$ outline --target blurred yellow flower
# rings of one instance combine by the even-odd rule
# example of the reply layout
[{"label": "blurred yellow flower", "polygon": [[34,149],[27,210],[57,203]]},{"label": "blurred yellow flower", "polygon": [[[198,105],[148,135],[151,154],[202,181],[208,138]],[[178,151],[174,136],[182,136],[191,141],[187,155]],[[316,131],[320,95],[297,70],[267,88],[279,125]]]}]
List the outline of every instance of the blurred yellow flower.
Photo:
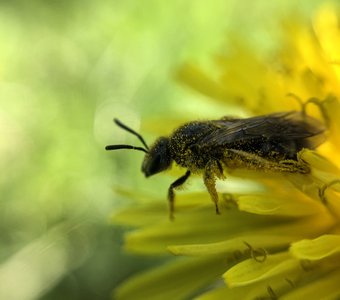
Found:
[{"label": "blurred yellow flower", "polygon": [[[339,279],[340,275],[340,168],[340,105],[337,99],[340,98],[340,36],[338,15],[332,7],[324,7],[318,12],[311,26],[292,24],[284,27],[285,43],[270,61],[260,57],[255,51],[233,40],[235,51],[215,58],[220,72],[217,79],[213,79],[194,65],[186,65],[179,71],[179,79],[217,102],[242,106],[252,115],[291,110],[301,108],[294,97],[287,97],[288,94],[298,95],[302,99],[316,98],[323,100],[322,107],[329,118],[329,137],[327,142],[319,148],[318,153],[310,150],[303,150],[298,155],[311,166],[311,174],[275,174],[270,176],[247,171],[234,171],[232,176],[249,177],[262,187],[261,191],[224,195],[221,200],[221,216],[215,216],[207,191],[182,194],[178,198],[175,222],[170,222],[165,215],[166,203],[155,202],[132,208],[114,216],[114,222],[138,228],[126,235],[125,246],[126,250],[134,253],[152,255],[165,255],[169,252],[177,256],[165,264],[131,278],[121,285],[115,292],[116,299],[179,299],[196,298],[201,300],[220,299],[333,299],[340,297]],[[309,105],[308,114],[318,114],[317,108]]]}]

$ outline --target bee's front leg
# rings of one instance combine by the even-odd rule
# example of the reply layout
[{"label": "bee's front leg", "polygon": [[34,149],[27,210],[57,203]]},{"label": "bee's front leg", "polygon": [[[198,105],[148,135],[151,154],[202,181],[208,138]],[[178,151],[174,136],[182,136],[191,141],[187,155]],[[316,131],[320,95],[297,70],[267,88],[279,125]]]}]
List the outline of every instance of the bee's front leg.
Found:
[{"label": "bee's front leg", "polygon": [[186,173],[171,184],[168,190],[168,197],[170,213],[170,220],[173,220],[174,218],[174,200],[175,198],[174,189],[184,184],[186,180],[187,180],[191,173],[189,170]]},{"label": "bee's front leg", "polygon": [[216,177],[216,169],[219,170],[219,166],[215,162],[211,162],[209,163],[208,163],[205,169],[203,176],[204,183],[211,197],[211,198],[215,205],[216,214],[220,214],[220,211],[218,205],[218,200],[219,202],[218,196],[215,185]]}]

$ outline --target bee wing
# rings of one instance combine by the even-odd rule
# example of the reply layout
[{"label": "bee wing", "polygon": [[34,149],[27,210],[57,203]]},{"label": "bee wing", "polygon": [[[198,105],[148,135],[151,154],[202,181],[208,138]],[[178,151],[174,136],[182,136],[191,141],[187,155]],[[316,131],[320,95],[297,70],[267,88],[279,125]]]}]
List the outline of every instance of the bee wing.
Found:
[{"label": "bee wing", "polygon": [[315,147],[324,141],[323,133],[325,130],[324,126],[317,120],[298,112],[292,111],[290,112],[276,113],[263,116],[259,116],[245,119],[234,119],[216,120],[210,122],[217,128],[204,137],[199,142],[201,146],[220,146],[230,144],[234,144],[241,141],[243,142],[247,140],[258,140],[279,138],[285,140],[310,139],[310,143]]}]

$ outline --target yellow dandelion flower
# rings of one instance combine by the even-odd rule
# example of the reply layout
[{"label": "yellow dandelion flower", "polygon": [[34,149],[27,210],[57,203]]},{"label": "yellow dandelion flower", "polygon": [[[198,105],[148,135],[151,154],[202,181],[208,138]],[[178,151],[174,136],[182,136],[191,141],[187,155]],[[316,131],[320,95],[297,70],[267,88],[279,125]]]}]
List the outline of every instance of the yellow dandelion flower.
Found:
[{"label": "yellow dandelion flower", "polygon": [[[311,26],[304,26],[296,24],[285,27],[286,43],[273,59],[268,61],[260,58],[250,49],[234,40],[237,51],[216,57],[220,71],[218,79],[213,79],[194,65],[185,65],[178,74],[181,80],[201,93],[220,103],[232,103],[245,107],[249,113],[255,115],[300,108],[295,95],[302,99],[324,99],[321,106],[329,126],[329,139],[317,152],[305,149],[298,156],[311,167],[310,174],[266,174],[241,170],[234,170],[232,176],[247,177],[261,187],[245,193],[241,191],[221,196],[221,215],[217,216],[213,212],[207,191],[181,194],[176,204],[176,222],[170,222],[165,214],[166,204],[157,201],[129,209],[113,217],[114,222],[137,228],[125,235],[125,249],[133,253],[147,255],[176,255],[163,265],[132,277],[115,290],[116,299],[181,299],[196,298],[201,300],[228,299],[339,299],[340,257],[340,157],[339,153],[340,141],[340,73],[340,39],[339,18],[333,8],[325,7],[319,11]],[[307,113],[317,114],[317,110],[310,105]]]}]

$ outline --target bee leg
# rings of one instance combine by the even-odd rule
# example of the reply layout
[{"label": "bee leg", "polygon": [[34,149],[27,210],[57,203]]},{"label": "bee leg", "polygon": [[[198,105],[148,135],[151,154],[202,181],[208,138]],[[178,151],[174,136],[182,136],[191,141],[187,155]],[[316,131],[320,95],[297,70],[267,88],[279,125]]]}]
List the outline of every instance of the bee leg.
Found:
[{"label": "bee leg", "polygon": [[222,165],[219,161],[216,162],[218,169],[219,173],[218,176],[217,174],[218,178],[222,179],[226,179],[225,178]]},{"label": "bee leg", "polygon": [[306,162],[298,155],[297,160],[288,159],[279,161],[271,161],[254,154],[243,151],[231,149],[227,151],[235,156],[231,157],[237,162],[243,162],[240,164],[232,165],[233,161],[232,159],[227,161],[226,165],[231,169],[239,167],[245,167],[252,170],[265,170],[278,172],[295,173],[307,174],[310,173],[310,168]]},{"label": "bee leg", "polygon": [[219,208],[218,205],[218,196],[215,185],[215,180],[214,169],[212,164],[208,164],[208,166],[207,166],[203,176],[204,183],[211,197],[211,198],[215,205],[216,214],[220,214]]},{"label": "bee leg", "polygon": [[336,98],[335,97],[330,95],[331,96],[326,97],[326,99],[324,100],[319,100],[318,98],[314,97],[310,98],[304,103],[303,104],[302,109],[302,113],[305,114],[306,114],[306,109],[307,105],[311,103],[315,105],[319,108],[321,115],[324,121],[327,128],[331,127],[330,126],[330,119],[325,107],[324,106],[324,102],[328,101],[332,101]]},{"label": "bee leg", "polygon": [[320,111],[322,117],[324,121],[327,128],[331,127],[330,126],[330,119],[325,107],[324,108],[324,103],[327,102],[333,101],[336,99],[333,95],[329,95],[323,100],[321,100],[315,97],[310,98],[305,102],[304,102],[296,95],[292,93],[288,93],[287,96],[292,98],[298,101],[301,106],[301,113],[306,116],[306,108],[308,104],[312,103],[318,107]]},{"label": "bee leg", "polygon": [[278,165],[278,171],[293,173],[307,174],[311,172],[311,170],[309,166],[301,157],[300,153],[298,153],[297,156],[297,160],[293,160],[287,159],[289,160],[283,160],[277,163]]},{"label": "bee leg", "polygon": [[185,182],[188,178],[190,176],[191,172],[188,170],[186,173],[171,184],[168,190],[168,197],[170,213],[170,220],[173,220],[174,218],[174,202],[175,196],[174,189],[184,184]]},{"label": "bee leg", "polygon": [[279,171],[293,173],[307,174],[310,173],[310,169],[308,165],[304,161],[300,160],[301,161],[289,160],[285,160],[278,162],[276,167],[275,168]]}]

